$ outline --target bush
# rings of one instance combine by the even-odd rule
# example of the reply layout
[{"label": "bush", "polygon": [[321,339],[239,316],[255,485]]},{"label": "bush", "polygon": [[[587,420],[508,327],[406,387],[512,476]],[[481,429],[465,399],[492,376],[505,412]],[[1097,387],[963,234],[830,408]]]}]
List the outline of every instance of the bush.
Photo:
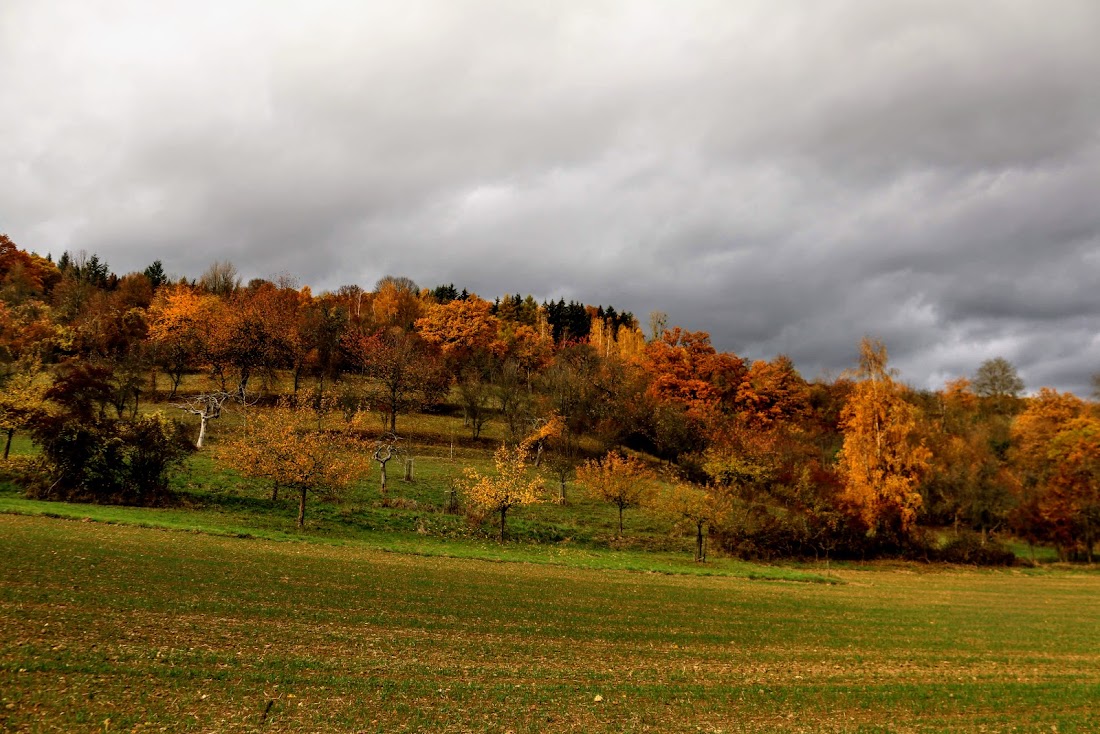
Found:
[{"label": "bush", "polygon": [[996,541],[987,541],[983,543],[980,535],[970,532],[964,532],[934,553],[935,559],[944,562],[988,566],[1001,566],[1014,565],[1016,558],[1014,553]]},{"label": "bush", "polygon": [[167,420],[158,414],[127,422],[87,416],[43,416],[38,419],[33,428],[35,439],[42,448],[42,458],[48,481],[31,483],[27,490],[39,499],[69,499],[138,504],[153,504],[166,494],[169,471],[182,462],[192,449],[181,424]]}]

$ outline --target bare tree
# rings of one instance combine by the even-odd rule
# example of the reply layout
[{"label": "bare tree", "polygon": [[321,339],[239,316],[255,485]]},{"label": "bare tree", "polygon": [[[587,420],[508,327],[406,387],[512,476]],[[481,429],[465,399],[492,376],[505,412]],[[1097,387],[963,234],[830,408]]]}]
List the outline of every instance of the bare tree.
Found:
[{"label": "bare tree", "polygon": [[973,381],[974,392],[996,413],[1009,416],[1020,409],[1020,397],[1025,388],[1025,384],[1019,376],[1014,365],[1003,357],[996,357],[983,362],[976,371]]},{"label": "bare tree", "polygon": [[650,336],[650,341],[658,341],[662,336],[667,327],[668,317],[665,312],[656,310],[651,312],[649,316]]},{"label": "bare tree", "polygon": [[492,394],[492,386],[484,380],[480,370],[472,368],[463,371],[462,376],[457,385],[459,399],[463,409],[465,423],[471,430],[473,439],[479,438],[482,429],[490,417],[489,407]]},{"label": "bare tree", "polygon": [[173,403],[172,406],[185,412],[197,416],[200,421],[199,435],[195,443],[196,450],[202,448],[209,421],[220,417],[225,403],[234,397],[233,393],[221,391],[201,394],[183,402]]},{"label": "bare tree", "polygon": [[402,439],[392,432],[386,432],[376,442],[372,457],[374,461],[378,463],[380,468],[380,490],[382,494],[387,494],[387,463],[394,458],[403,455],[399,443]]},{"label": "bare tree", "polygon": [[235,266],[229,260],[223,261],[215,260],[202,275],[199,282],[203,289],[212,294],[224,297],[233,294],[241,285],[241,279]]}]

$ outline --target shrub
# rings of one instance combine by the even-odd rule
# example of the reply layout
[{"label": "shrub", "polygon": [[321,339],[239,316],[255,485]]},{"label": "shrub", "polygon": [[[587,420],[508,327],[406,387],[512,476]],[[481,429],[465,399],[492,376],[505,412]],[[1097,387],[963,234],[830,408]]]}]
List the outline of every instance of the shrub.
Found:
[{"label": "shrub", "polygon": [[964,532],[934,553],[936,559],[944,562],[988,566],[1003,566],[1012,565],[1017,561],[1014,553],[996,541],[987,541],[983,543],[980,535],[970,532]]},{"label": "shrub", "polygon": [[127,422],[87,416],[41,416],[33,427],[34,438],[42,448],[42,458],[48,481],[29,485],[28,491],[40,499],[73,499],[140,504],[154,503],[166,494],[168,473],[184,459],[193,448],[179,423],[167,420],[158,414]]}]

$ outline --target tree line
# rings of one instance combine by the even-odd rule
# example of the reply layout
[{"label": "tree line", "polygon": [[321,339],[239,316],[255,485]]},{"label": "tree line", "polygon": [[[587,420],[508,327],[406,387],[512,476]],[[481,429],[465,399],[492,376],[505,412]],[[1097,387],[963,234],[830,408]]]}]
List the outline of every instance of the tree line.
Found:
[{"label": "tree line", "polygon": [[[509,475],[520,499],[535,492],[514,465],[528,461],[555,478],[558,501],[567,502],[567,486],[576,481],[623,509],[652,501],[638,494],[650,475],[663,477],[659,505],[696,529],[699,555],[707,537],[730,553],[748,556],[866,556],[889,553],[978,561],[1005,557],[994,538],[1011,533],[1030,542],[1053,544],[1064,558],[1092,558],[1100,516],[1100,413],[1095,402],[1045,388],[1028,398],[1012,364],[998,358],[934,391],[914,389],[897,380],[883,343],[865,338],[858,365],[841,378],[805,380],[787,356],[755,361],[715,349],[706,333],[668,326],[664,314],[652,313],[647,334],[632,314],[607,307],[506,295],[489,300],[449,284],[424,289],[407,277],[384,277],[369,291],[355,284],[315,295],[288,276],[243,282],[230,262],[215,262],[197,279],[169,279],[158,260],[142,271],[117,277],[100,257],[65,253],[56,263],[21,249],[0,235],[0,423],[8,450],[14,432],[28,429],[42,448],[44,467],[38,467],[40,495],[145,502],[163,496],[168,471],[183,461],[195,441],[177,422],[138,410],[143,401],[158,400],[181,406],[212,398],[185,391],[187,375],[206,374],[223,400],[277,393],[278,376],[287,376],[286,411],[296,410],[295,396],[307,392],[314,409],[344,413],[350,423],[374,414],[378,430],[398,434],[403,416],[420,411],[459,410],[474,441],[489,421],[499,422],[510,441],[497,456],[497,477],[469,476],[470,496],[489,496],[496,480]],[[355,472],[327,453],[322,441],[313,451],[313,473],[331,484]],[[929,530],[946,528],[954,540],[944,549],[932,541]],[[307,483],[279,474],[301,493],[303,514]],[[252,446],[276,430],[252,431]],[[237,456],[264,463],[241,444]],[[499,511],[502,531],[509,506]]]}]

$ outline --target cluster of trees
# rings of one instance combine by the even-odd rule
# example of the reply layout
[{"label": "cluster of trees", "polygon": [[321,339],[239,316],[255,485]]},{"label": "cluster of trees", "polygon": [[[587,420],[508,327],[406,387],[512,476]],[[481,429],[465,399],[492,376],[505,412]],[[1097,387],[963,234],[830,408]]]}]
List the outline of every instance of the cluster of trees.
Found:
[{"label": "cluster of trees", "polygon": [[[207,373],[225,398],[270,391],[277,375],[288,375],[293,395],[308,384],[311,404],[352,416],[374,413],[385,431],[397,433],[403,415],[422,410],[459,410],[474,440],[489,421],[499,421],[510,441],[497,457],[497,474],[469,477],[469,496],[491,497],[506,478],[516,500],[493,508],[503,525],[508,509],[542,492],[527,480],[530,464],[555,477],[558,501],[568,502],[567,487],[573,480],[620,509],[652,503],[650,473],[664,477],[659,506],[695,529],[700,557],[708,535],[728,551],[749,555],[823,555],[929,552],[925,529],[946,527],[979,540],[959,544],[959,552],[981,553],[990,535],[1009,530],[1031,541],[1055,544],[1064,556],[1092,556],[1100,520],[1100,416],[1095,403],[1046,389],[1028,398],[1012,365],[999,358],[937,391],[914,390],[895,379],[883,344],[865,339],[857,369],[839,379],[806,381],[787,357],[753,361],[714,348],[707,334],[668,326],[664,314],[652,314],[645,333],[632,313],[511,294],[489,301],[449,284],[426,290],[408,278],[384,277],[370,291],[351,285],[317,295],[286,277],[242,283],[231,263],[216,262],[197,280],[167,278],[160,263],[118,278],[99,257],[65,255],[56,263],[19,249],[5,236],[0,241],[0,426],[8,436],[26,427],[44,447],[52,493],[82,493],[95,484],[111,497],[132,497],[136,485],[163,486],[163,473],[183,456],[177,429],[164,419],[139,419],[138,403],[152,396],[182,404],[197,397],[180,393],[187,374]],[[321,439],[299,467],[318,482],[265,470],[275,484],[299,491],[304,514],[306,490],[326,483],[336,488],[364,469],[345,458],[361,451],[334,450]],[[164,465],[103,481],[73,474],[70,467],[145,467],[136,445],[164,454]],[[250,453],[242,443],[236,461],[256,467],[279,452]],[[280,406],[286,425],[308,423],[293,401]],[[99,460],[78,453],[81,443],[116,447]],[[253,447],[278,432],[257,422],[249,435]],[[79,438],[92,429],[99,439]]]}]

